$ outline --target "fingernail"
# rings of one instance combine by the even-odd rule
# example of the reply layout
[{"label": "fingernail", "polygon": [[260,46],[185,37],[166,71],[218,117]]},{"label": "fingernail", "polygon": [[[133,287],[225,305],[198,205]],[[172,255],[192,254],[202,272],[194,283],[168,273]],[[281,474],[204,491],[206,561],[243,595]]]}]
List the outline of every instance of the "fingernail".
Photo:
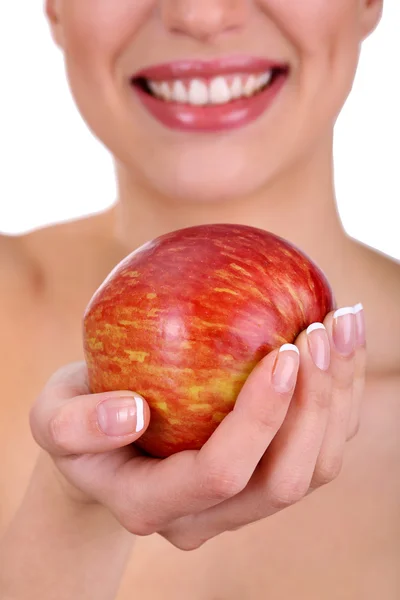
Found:
[{"label": "fingernail", "polygon": [[299,363],[299,350],[294,344],[284,344],[280,349],[276,358],[276,359],[272,374],[272,385],[278,393],[286,393],[291,391],[295,387]]},{"label": "fingernail", "polygon": [[311,356],[315,364],[319,369],[324,371],[328,370],[330,363],[330,348],[328,335],[325,326],[321,323],[317,322],[310,325],[307,329],[307,333],[308,345]]},{"label": "fingernail", "polygon": [[97,416],[100,429],[108,436],[119,436],[128,435],[132,433],[141,431],[144,426],[144,409],[143,400],[139,395],[135,394],[135,396],[128,397],[110,398],[100,403],[97,407]]},{"label": "fingernail", "polygon": [[359,303],[354,306],[354,310],[356,326],[356,345],[360,347],[365,345],[366,341],[366,333],[365,320],[364,309],[363,304]]},{"label": "fingernail", "polygon": [[354,311],[354,307],[344,307],[336,311],[333,316],[333,331],[332,333],[334,345],[339,353],[344,356],[349,356],[354,352],[356,339],[356,328]]}]

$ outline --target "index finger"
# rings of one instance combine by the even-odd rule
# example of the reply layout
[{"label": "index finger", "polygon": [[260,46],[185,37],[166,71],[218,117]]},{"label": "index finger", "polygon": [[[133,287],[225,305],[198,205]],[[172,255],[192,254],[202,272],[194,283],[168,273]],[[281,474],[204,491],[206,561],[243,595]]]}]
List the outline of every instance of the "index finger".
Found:
[{"label": "index finger", "polygon": [[299,365],[299,352],[295,346],[287,344],[279,351],[272,352],[261,361],[249,376],[239,395],[233,410],[224,419],[200,451],[184,451],[163,460],[148,459],[144,457],[134,458],[121,466],[115,476],[112,488],[108,490],[107,501],[118,518],[133,532],[154,532],[164,527],[172,520],[207,509],[237,494],[245,488],[260,460],[279,429],[285,417],[294,391]]}]

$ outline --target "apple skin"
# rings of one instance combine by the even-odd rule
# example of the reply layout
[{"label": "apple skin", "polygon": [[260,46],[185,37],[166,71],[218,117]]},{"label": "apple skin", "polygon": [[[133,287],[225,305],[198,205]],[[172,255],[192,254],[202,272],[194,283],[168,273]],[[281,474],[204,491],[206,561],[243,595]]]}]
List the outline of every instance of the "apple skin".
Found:
[{"label": "apple skin", "polygon": [[238,394],[251,371],[266,354],[285,343],[292,343],[309,324],[322,320],[335,306],[332,290],[324,274],[304,253],[285,240],[261,229],[240,225],[217,224],[190,227],[167,234],[143,245],[118,264],[95,293],[85,311],[83,321],[84,352],[88,368],[90,390],[94,393],[116,390],[131,390],[143,395],[151,408],[151,420],[149,428],[135,444],[150,455],[162,458],[186,449],[200,449],[226,415],[232,410]]}]

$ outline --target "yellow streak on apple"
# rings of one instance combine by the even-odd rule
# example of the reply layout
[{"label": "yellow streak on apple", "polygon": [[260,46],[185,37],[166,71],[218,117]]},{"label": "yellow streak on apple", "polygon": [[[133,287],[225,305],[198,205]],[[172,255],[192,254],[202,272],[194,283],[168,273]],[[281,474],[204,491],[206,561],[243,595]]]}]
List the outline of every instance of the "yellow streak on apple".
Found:
[{"label": "yellow streak on apple", "polygon": [[104,350],[104,346],[103,342],[98,340],[95,338],[88,338],[87,341],[88,347],[89,345],[90,350],[94,351],[99,350],[103,351]]},{"label": "yellow streak on apple", "polygon": [[227,293],[236,296],[238,296],[238,293],[230,289],[226,288],[214,288],[214,291],[218,293]]},{"label": "yellow streak on apple", "polygon": [[131,361],[136,362],[143,363],[149,355],[149,353],[144,351],[134,351],[126,349],[124,351],[129,357]]},{"label": "yellow streak on apple", "polygon": [[194,412],[203,412],[207,414],[210,412],[211,406],[209,403],[204,403],[202,404],[196,404],[190,405],[187,407],[189,411]]},{"label": "yellow streak on apple", "polygon": [[235,263],[231,263],[229,266],[233,269],[238,271],[243,274],[249,277],[251,277],[251,274],[242,267],[238,265]]}]

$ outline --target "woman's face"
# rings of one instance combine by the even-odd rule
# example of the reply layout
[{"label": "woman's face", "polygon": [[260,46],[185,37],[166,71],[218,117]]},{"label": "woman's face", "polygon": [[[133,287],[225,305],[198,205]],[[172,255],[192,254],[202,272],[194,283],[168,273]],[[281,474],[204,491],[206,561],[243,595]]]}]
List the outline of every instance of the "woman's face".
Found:
[{"label": "woman's face", "polygon": [[[47,0],[47,7],[56,39],[63,48],[72,92],[83,116],[94,133],[133,174],[136,180],[175,200],[193,202],[231,199],[251,194],[270,183],[295,164],[316,152],[331,139],[333,124],[352,86],[361,41],[374,27],[379,19],[382,0],[51,0]],[[149,97],[150,87],[165,97]],[[197,73],[198,61],[206,61],[206,68]],[[161,64],[167,68],[151,72],[146,69]],[[143,69],[145,78],[139,82],[134,77]]]}]

